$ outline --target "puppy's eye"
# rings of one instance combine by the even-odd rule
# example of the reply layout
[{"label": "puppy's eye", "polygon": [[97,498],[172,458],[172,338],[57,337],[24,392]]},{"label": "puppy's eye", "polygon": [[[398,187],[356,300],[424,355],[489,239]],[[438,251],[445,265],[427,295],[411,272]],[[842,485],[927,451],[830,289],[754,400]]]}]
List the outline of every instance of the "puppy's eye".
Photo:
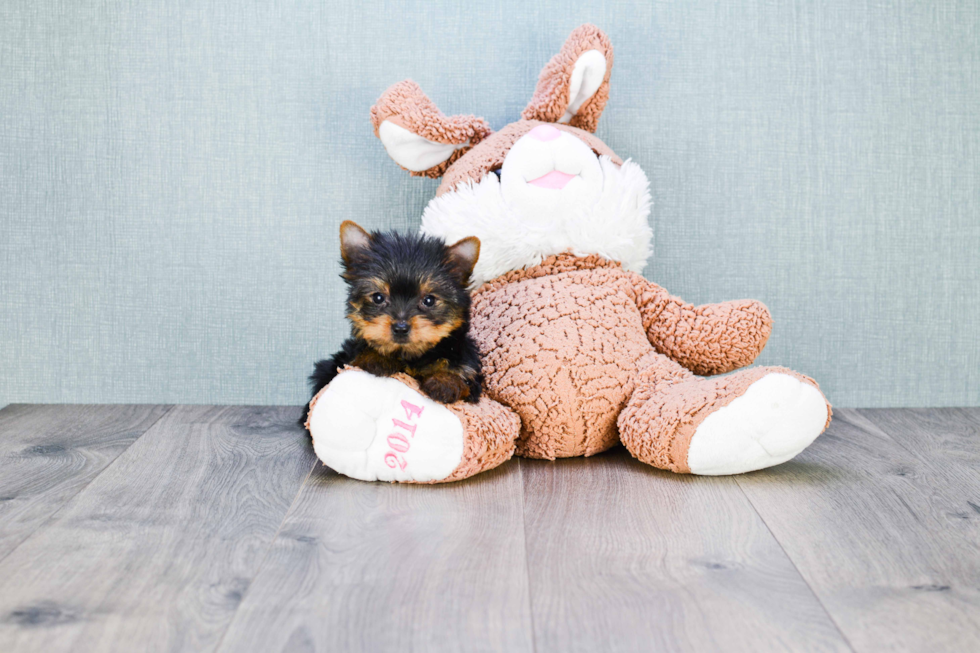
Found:
[{"label": "puppy's eye", "polygon": [[430,307],[434,306],[436,302],[436,298],[432,295],[428,295],[423,298],[422,303],[426,307]]},{"label": "puppy's eye", "polygon": [[372,294],[370,298],[374,304],[379,305],[385,303],[385,296],[381,293],[376,293]]},{"label": "puppy's eye", "polygon": [[498,167],[498,168],[491,170],[490,172],[498,177],[498,180],[501,179],[502,171],[502,169]]}]

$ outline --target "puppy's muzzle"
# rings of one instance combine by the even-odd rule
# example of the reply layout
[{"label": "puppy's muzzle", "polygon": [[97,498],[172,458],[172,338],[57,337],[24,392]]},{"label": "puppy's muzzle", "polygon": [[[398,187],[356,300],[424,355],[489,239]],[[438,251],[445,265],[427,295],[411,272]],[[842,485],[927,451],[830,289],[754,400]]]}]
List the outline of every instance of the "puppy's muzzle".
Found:
[{"label": "puppy's muzzle", "polygon": [[397,321],[392,324],[391,329],[392,333],[396,340],[402,340],[410,333],[410,325],[405,321]]}]

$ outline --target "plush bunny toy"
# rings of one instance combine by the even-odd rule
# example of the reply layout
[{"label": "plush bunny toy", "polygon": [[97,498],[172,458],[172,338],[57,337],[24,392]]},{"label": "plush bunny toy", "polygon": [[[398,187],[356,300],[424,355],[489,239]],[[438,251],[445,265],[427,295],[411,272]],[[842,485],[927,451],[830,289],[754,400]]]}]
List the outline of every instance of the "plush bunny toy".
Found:
[{"label": "plush bunny toy", "polygon": [[551,459],[600,453],[621,442],[636,458],[660,469],[706,475],[737,474],[784,463],[806,448],[829,424],[831,408],[813,380],[785,368],[755,367],[719,377],[751,363],[763,349],[772,327],[767,308],[753,299],[691,306],[640,276],[650,253],[652,233],[647,221],[650,203],[647,178],[636,162],[624,161],[592,133],[607,100],[613,52],[607,36],[591,24],[576,28],[561,50],[542,70],[534,96],[518,121],[493,134],[485,120],[472,116],[445,117],[411,80],[389,87],[370,112],[375,132],[394,161],[414,175],[444,178],[422,218],[422,230],[453,243],[467,236],[478,236],[483,246],[475,271],[471,328],[481,351],[486,387],[480,404],[439,405],[421,394],[410,377],[379,378],[355,369],[346,370],[312,400],[308,424],[318,456],[338,472],[363,480],[430,482],[458,480],[501,464],[512,455]]}]

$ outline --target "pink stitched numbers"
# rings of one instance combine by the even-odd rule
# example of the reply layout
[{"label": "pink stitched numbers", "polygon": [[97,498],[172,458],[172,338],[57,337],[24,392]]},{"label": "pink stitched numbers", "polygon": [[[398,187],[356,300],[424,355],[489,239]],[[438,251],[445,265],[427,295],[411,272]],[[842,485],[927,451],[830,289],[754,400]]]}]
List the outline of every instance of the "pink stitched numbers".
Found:
[{"label": "pink stitched numbers", "polygon": [[387,442],[390,449],[385,455],[384,461],[387,466],[393,469],[397,467],[403,470],[407,467],[407,461],[400,455],[405,453],[411,448],[411,440],[415,435],[417,424],[409,423],[421,415],[424,408],[415,405],[403,399],[401,404],[406,414],[407,422],[392,417],[392,421],[395,430],[387,436]]}]

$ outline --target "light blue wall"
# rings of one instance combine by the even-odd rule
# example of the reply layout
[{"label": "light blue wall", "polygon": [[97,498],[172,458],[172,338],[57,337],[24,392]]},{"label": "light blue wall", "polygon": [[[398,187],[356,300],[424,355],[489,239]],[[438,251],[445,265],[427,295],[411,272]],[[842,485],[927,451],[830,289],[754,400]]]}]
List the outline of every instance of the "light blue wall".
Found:
[{"label": "light blue wall", "polygon": [[656,248],[646,276],[695,303],[755,296],[769,304],[777,324],[762,362],[789,365],[818,378],[832,401],[842,405],[980,405],[980,5],[974,0],[885,3],[844,0],[781,2],[710,0],[703,2],[425,2],[413,9],[393,2],[134,2],[4,0],[0,16],[0,402],[70,402],[301,403],[312,359],[331,353],[345,335],[336,248],[336,226],[349,217],[371,227],[414,228],[437,183],[410,178],[389,161],[371,131],[367,109],[388,84],[410,76],[448,113],[478,113],[498,128],[515,119],[533,91],[536,74],[577,24],[592,21],[607,31],[616,49],[611,98],[598,133],[614,150],[641,163],[652,181]]}]

